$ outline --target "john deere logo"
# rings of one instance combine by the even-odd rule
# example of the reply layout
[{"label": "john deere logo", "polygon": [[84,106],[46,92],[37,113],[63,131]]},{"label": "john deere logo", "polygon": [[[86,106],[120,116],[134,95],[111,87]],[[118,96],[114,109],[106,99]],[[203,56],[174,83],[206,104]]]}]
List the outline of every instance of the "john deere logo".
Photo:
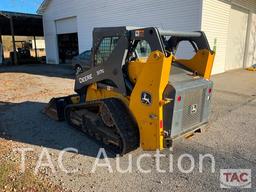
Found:
[{"label": "john deere logo", "polygon": [[141,101],[143,104],[150,105],[152,104],[152,97],[149,93],[145,92],[142,92],[141,97]]},{"label": "john deere logo", "polygon": [[196,104],[192,105],[191,104],[190,111],[191,114],[196,114],[198,110],[198,105]]}]

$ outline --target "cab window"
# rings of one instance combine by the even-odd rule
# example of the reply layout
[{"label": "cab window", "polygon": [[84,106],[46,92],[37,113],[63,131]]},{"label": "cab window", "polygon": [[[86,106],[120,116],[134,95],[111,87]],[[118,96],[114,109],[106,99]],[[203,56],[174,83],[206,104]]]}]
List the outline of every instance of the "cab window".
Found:
[{"label": "cab window", "polygon": [[104,63],[109,57],[112,52],[115,48],[119,39],[119,37],[106,37],[104,38],[103,38],[96,52],[95,58],[95,62],[96,66],[98,66]]},{"label": "cab window", "polygon": [[151,53],[151,49],[149,43],[147,41],[143,40],[141,41],[139,41],[136,47],[135,51],[138,58],[142,58],[142,57],[146,58],[149,57],[150,53]]}]

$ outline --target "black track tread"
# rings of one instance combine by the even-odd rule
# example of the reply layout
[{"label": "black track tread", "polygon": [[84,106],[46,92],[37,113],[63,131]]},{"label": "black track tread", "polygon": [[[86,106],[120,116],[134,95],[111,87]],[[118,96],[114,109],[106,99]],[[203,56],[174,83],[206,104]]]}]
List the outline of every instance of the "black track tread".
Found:
[{"label": "black track tread", "polygon": [[128,153],[138,148],[139,146],[139,130],[136,122],[130,112],[128,108],[120,100],[116,99],[106,99],[108,100],[104,100],[105,105],[107,106],[111,114],[111,115],[115,122],[115,124],[118,129],[119,134],[123,141],[124,145],[122,154]]},{"label": "black track tread", "polygon": [[[103,105],[109,110],[111,116],[114,121],[115,127],[117,132],[122,140],[122,146],[121,150],[117,152],[117,151],[113,150],[114,153],[118,153],[121,155],[123,155],[132,151],[138,148],[140,144],[140,139],[138,126],[134,118],[129,109],[120,99],[114,98],[110,98],[106,99],[98,100],[94,101],[90,101],[82,104],[70,105],[66,106],[66,119],[70,125],[74,126],[71,122],[69,115],[69,111],[73,110],[86,109],[86,107],[94,105],[98,106]],[[81,130],[80,126],[75,128],[77,128]]]}]

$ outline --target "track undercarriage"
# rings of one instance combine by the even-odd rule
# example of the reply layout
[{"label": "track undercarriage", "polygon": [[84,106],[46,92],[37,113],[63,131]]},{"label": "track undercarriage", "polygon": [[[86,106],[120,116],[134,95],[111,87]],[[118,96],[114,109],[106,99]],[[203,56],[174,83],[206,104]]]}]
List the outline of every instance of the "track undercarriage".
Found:
[{"label": "track undercarriage", "polygon": [[[66,98],[56,98],[51,103],[51,110],[55,105],[55,109],[60,115],[60,110],[64,110],[64,116],[66,121],[73,127],[85,133],[89,136],[104,144],[108,149],[117,154],[121,154],[122,155],[130,152],[138,148],[140,144],[138,127],[136,122],[126,106],[118,99],[112,98],[100,100],[86,102],[81,104],[67,104],[69,102],[64,102],[68,105],[63,108],[64,103],[59,100],[71,100]],[[45,111],[46,115],[49,112]],[[64,120],[63,118],[58,120]]]}]

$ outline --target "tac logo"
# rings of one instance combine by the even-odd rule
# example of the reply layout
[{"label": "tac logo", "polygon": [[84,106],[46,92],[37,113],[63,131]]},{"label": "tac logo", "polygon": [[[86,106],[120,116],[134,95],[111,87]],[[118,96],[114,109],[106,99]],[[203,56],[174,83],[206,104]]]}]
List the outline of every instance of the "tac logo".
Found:
[{"label": "tac logo", "polygon": [[252,187],[251,176],[251,170],[249,169],[221,169],[220,172],[220,187],[223,188],[244,188],[250,188]]}]

